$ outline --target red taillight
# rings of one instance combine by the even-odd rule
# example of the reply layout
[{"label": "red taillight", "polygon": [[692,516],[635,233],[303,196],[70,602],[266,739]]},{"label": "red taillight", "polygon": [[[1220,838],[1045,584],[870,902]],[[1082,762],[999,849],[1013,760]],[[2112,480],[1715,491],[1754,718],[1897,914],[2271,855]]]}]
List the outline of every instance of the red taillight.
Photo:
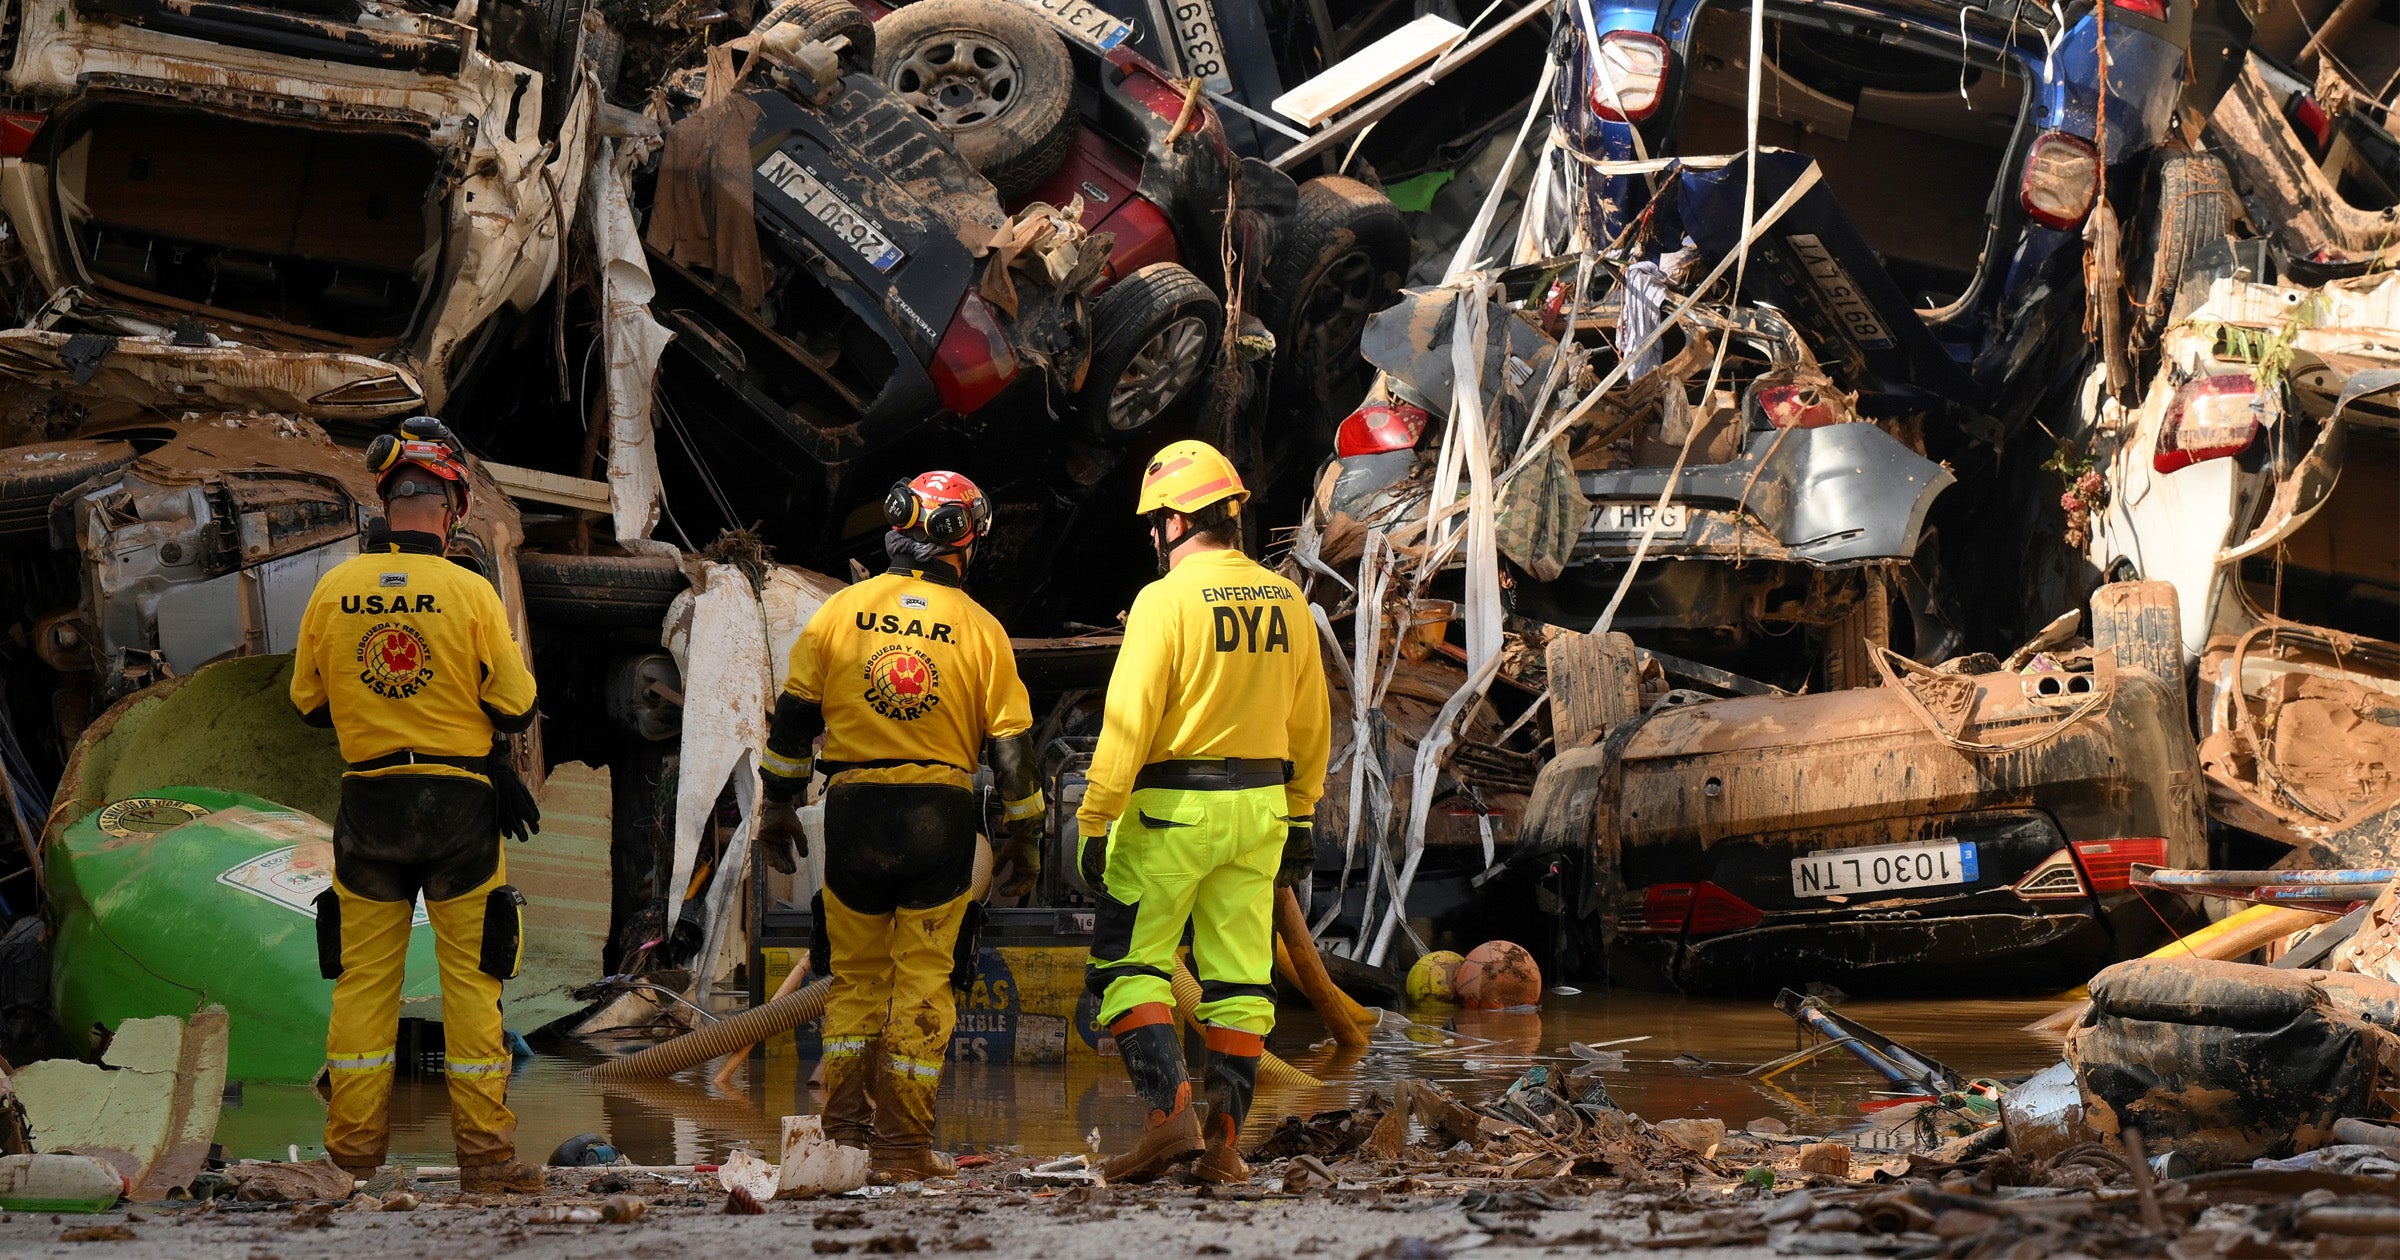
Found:
[{"label": "red taillight", "polygon": [[2097,199],[2101,166],[2099,153],[2089,141],[2068,133],[2052,131],[2037,137],[2029,152],[2020,183],[2020,203],[2025,212],[2042,225],[2059,230],[2070,230],[2080,226]]},{"label": "red taillight", "polygon": [[1847,421],[1852,417],[1822,390],[1812,385],[1775,385],[1759,387],[1755,397],[1761,413],[1775,428],[1817,428]]},{"label": "red taillight", "polygon": [[46,114],[25,112],[0,112],[0,158],[22,158],[26,156],[46,119]]},{"label": "red taillight", "polygon": [[1764,919],[1763,912],[1713,882],[1654,885],[1643,893],[1643,924],[1640,930],[1701,936],[1729,933],[1753,927]]},{"label": "red taillight", "polygon": [[2110,0],[2112,7],[2119,9],[2131,14],[2163,22],[2167,20],[2167,10],[2163,0]]},{"label": "red taillight", "polygon": [[1186,96],[1184,91],[1126,48],[1109,52],[1108,59],[1119,71],[1118,85],[1124,93],[1148,108],[1154,115],[1172,122],[1182,117]]},{"label": "red taillight", "polygon": [[1415,445],[1429,421],[1429,413],[1420,408],[1402,403],[1371,403],[1359,408],[1343,421],[1337,432],[1337,455],[1343,458],[1405,450]]},{"label": "red taillight", "polygon": [[969,292],[937,345],[930,371],[943,404],[957,415],[969,415],[990,401],[1014,378],[1019,365],[1006,333],[993,312],[976,293]]},{"label": "red taillight", "polygon": [[1663,99],[1670,54],[1666,42],[1650,34],[1631,31],[1612,31],[1602,34],[1591,56],[1590,104],[1596,115],[1607,121],[1640,122],[1656,113]]},{"label": "red taillight", "polygon": [[2247,374],[2227,374],[2193,378],[2179,387],[2167,406],[2153,458],[2154,469],[2163,475],[2198,462],[2237,455],[2248,449],[2258,437],[2267,408],[2253,377]]},{"label": "red taillight", "polygon": [[2121,892],[2130,888],[2130,869],[2134,864],[2163,865],[2166,861],[2168,841],[2164,838],[2128,838],[2103,841],[2073,842],[2071,846],[2083,869],[2091,890],[2096,893]]},{"label": "red taillight", "polygon": [[2287,111],[2287,117],[2295,128],[2305,133],[2313,155],[2321,156],[2329,143],[2332,125],[2330,116],[2312,96],[2305,93],[2296,93]]}]

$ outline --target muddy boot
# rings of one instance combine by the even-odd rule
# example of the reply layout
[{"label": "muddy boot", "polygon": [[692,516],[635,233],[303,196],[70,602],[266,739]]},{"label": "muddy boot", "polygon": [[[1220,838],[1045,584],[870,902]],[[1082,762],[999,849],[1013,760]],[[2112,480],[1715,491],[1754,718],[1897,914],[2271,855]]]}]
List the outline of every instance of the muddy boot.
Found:
[{"label": "muddy boot", "polygon": [[482,1195],[541,1194],[547,1189],[543,1171],[513,1159],[501,1162],[460,1167],[459,1182],[462,1193]]},{"label": "muddy boot", "polygon": [[1204,1033],[1208,1044],[1204,1123],[1205,1151],[1192,1172],[1201,1180],[1222,1185],[1248,1182],[1252,1171],[1238,1151],[1239,1134],[1255,1093],[1256,1079],[1263,1048],[1262,1036],[1210,1025]]},{"label": "muddy boot", "polygon": [[1142,1135],[1132,1149],[1107,1161],[1105,1178],[1113,1184],[1151,1179],[1202,1151],[1203,1143],[1171,1011],[1162,1004],[1146,1004],[1131,1009],[1112,1026],[1115,1042],[1136,1091],[1151,1107]]},{"label": "muddy boot", "polygon": [[864,1150],[873,1149],[875,1110],[871,1094],[871,1080],[879,1053],[879,1044],[870,1038],[859,1048],[828,1046],[822,1062],[825,1099],[820,1113],[825,1137],[841,1146]]},{"label": "muddy boot", "polygon": [[873,1080],[874,1138],[870,1148],[872,1178],[878,1185],[956,1177],[956,1165],[949,1157],[932,1149],[941,1063],[917,1061],[894,1055],[882,1058]]}]

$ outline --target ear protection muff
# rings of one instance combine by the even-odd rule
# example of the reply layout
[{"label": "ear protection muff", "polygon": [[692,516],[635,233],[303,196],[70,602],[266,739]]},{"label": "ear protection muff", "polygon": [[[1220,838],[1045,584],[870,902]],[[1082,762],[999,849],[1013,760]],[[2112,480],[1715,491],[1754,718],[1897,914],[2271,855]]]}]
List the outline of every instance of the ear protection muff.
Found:
[{"label": "ear protection muff", "polygon": [[926,511],[922,500],[907,481],[895,483],[885,501],[885,518],[892,528],[902,530],[917,528],[931,541],[944,545],[955,545],[973,533],[973,519],[966,504],[955,502],[942,503]]},{"label": "ear protection muff", "polygon": [[402,446],[399,437],[388,433],[379,435],[372,439],[367,449],[366,462],[370,473],[378,478],[393,467],[400,457]]}]

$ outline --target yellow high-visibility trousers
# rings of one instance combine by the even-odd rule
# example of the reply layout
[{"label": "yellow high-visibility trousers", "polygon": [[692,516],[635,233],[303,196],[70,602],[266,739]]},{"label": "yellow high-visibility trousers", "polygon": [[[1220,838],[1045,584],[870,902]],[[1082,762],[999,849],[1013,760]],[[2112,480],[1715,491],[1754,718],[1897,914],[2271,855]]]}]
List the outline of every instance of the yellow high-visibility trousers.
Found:
[{"label": "yellow high-visibility trousers", "polygon": [[[331,1087],[325,1138],[329,1158],[349,1168],[382,1164],[389,1140],[388,1113],[396,1060],[397,1024],[414,902],[378,901],[359,896],[336,880],[340,906],[341,974],[335,983],[327,1040],[327,1067]],[[511,1056],[505,1041],[501,1009],[502,981],[481,969],[488,895],[507,881],[504,855],[485,884],[457,897],[426,903],[436,941],[453,1135],[461,1167],[500,1163],[513,1159],[516,1121],[505,1101]]]},{"label": "yellow high-visibility trousers", "polygon": [[1272,983],[1274,882],[1289,827],[1284,786],[1231,790],[1138,788],[1106,838],[1086,838],[1085,843],[1107,843],[1103,894],[1098,903],[1086,986],[1101,998],[1100,1023],[1104,1028],[1137,1005],[1175,1005],[1170,977],[1187,921],[1192,931],[1192,967],[1203,992],[1196,1014],[1206,1024],[1263,1036],[1273,1028],[1275,1011]]},{"label": "yellow high-visibility trousers", "polygon": [[[922,909],[900,907],[890,914],[868,915],[850,908],[829,885],[824,891],[824,909],[832,956],[832,977],[823,1033],[825,1078],[830,1096],[838,1081],[871,1080],[876,1145],[880,1150],[929,1146],[933,1138],[936,1101],[943,1064],[956,1022],[956,1007],[950,984],[956,941],[970,898],[964,894],[938,906]],[[865,1057],[880,1040],[879,1062]]]}]

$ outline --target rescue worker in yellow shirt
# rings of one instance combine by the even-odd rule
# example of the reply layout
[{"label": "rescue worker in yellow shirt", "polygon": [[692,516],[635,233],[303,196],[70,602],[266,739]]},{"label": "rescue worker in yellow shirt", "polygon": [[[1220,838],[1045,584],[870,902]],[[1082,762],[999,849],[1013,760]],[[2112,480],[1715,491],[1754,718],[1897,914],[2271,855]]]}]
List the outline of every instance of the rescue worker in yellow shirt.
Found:
[{"label": "rescue worker in yellow shirt", "polygon": [[[1311,823],[1329,756],[1330,713],[1314,621],[1295,585],[1240,551],[1240,509],[1248,494],[1231,462],[1205,443],[1181,440],[1161,450],[1145,470],[1136,510],[1147,519],[1164,575],[1139,593],[1125,621],[1125,639],[1106,694],[1103,726],[1078,814],[1079,868],[1098,898],[1087,979],[1136,1090],[1151,1108],[1137,1146],[1107,1164],[1111,1182],[1151,1177],[1198,1153],[1195,1175],[1215,1184],[1246,1181],[1250,1174],[1235,1145],[1254,1093],[1259,1060],[1275,1016],[1272,987],[1274,889],[1306,878],[1315,858]],[[1206,1054],[1205,1122],[1193,1111],[1169,977],[1188,921]]]},{"label": "rescue worker in yellow shirt", "polygon": [[330,1100],[324,1141],[330,1160],[358,1177],[372,1174],[386,1155],[400,993],[415,901],[422,895],[436,939],[447,1072],[461,1189],[471,1193],[539,1193],[542,1174],[515,1159],[515,1119],[505,1101],[511,1058],[502,1026],[501,986],[518,968],[523,897],[508,881],[499,838],[506,829],[523,838],[536,821],[495,732],[524,732],[536,717],[536,688],[491,581],[447,558],[448,542],[468,507],[467,469],[444,425],[418,416],[371,444],[367,455],[385,511],[362,553],[327,572],[316,586],[300,627],[289,696],[306,721],[334,728],[347,767],[333,829],[334,885],[316,902],[321,971],[335,981],[327,1043]]},{"label": "rescue worker in yellow shirt", "polygon": [[[817,610],[794,645],[763,761],[765,802],[756,827],[767,860],[788,871],[804,845],[796,807],[813,771],[826,773],[823,910],[832,985],[822,1034],[825,1130],[838,1143],[869,1150],[878,1180],[896,1182],[955,1176],[955,1162],[932,1148],[940,1074],[956,1022],[952,959],[969,912],[982,812],[971,784],[987,741],[1007,825],[1021,843],[1040,828],[1044,804],[1029,739],[1030,707],[1005,630],[961,588],[974,550],[991,529],[991,505],[968,478],[937,470],[893,486],[886,500],[888,571],[837,593]],[[824,751],[811,757],[821,731]]]}]

